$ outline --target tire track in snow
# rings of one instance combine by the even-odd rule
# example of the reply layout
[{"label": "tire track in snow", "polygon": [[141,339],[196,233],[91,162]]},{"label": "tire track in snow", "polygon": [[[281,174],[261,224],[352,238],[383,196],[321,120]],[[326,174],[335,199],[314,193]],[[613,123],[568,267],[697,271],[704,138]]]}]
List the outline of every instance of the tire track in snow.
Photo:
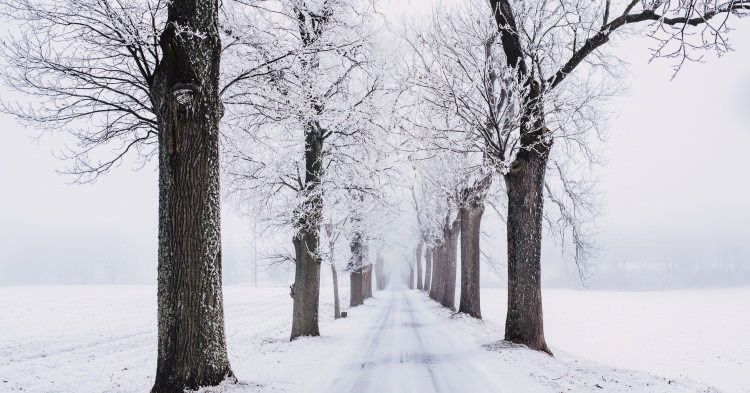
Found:
[{"label": "tire track in snow", "polygon": [[496,393],[505,391],[504,386],[510,388],[514,385],[507,385],[482,363],[491,362],[489,355],[470,339],[463,337],[464,333],[453,328],[431,309],[430,301],[415,291],[381,292],[377,304],[372,312],[376,314],[369,323],[355,325],[364,331],[347,337],[339,344],[341,348],[336,359],[329,362],[327,375],[335,375],[326,383],[322,383],[307,391],[334,393],[374,393],[387,392],[453,393],[459,391],[470,391],[474,393],[490,392]]}]

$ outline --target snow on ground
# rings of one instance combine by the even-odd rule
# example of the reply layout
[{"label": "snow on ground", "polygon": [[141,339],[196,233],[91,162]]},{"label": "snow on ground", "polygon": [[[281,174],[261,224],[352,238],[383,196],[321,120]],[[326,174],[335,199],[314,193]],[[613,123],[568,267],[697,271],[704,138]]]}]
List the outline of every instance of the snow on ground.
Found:
[{"label": "snow on ground", "polygon": [[[627,293],[554,290],[544,290],[547,340],[556,354],[554,358],[500,342],[505,310],[505,289],[490,289],[482,291],[484,322],[453,315],[416,291],[380,291],[363,306],[351,310],[348,319],[332,320],[332,289],[322,288],[321,329],[324,336],[288,342],[292,302],[287,288],[256,288],[232,285],[225,288],[226,324],[230,361],[241,385],[203,389],[207,392],[431,392],[714,392],[708,385],[714,385],[729,393],[750,393],[750,351],[744,333],[749,328],[747,310],[750,288],[675,292]],[[156,289],[150,286],[39,286],[35,287],[0,287],[0,391],[61,392],[146,392],[152,386],[156,360]]]},{"label": "snow on ground", "polygon": [[[574,356],[621,368],[640,370],[674,378],[687,378],[708,383],[725,392],[750,392],[750,311],[750,287],[683,291],[619,292],[596,291],[550,290],[544,292],[545,329],[547,340],[558,357]],[[488,304],[483,308],[492,320],[504,321],[506,289],[494,290],[494,305]]]}]

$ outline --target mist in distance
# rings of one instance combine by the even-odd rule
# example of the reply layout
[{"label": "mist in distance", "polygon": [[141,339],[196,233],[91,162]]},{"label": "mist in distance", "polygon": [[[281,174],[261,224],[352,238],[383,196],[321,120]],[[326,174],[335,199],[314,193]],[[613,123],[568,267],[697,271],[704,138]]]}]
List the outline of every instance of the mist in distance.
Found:
[{"label": "mist in distance", "polygon": [[[596,220],[598,251],[591,262],[590,276],[582,283],[572,260],[547,231],[542,257],[544,286],[600,289],[671,289],[750,285],[750,206],[750,181],[746,151],[750,143],[750,79],[750,29],[741,25],[731,37],[735,51],[720,58],[707,54],[705,63],[687,63],[671,82],[672,66],[666,59],[649,63],[648,43],[632,39],[620,41],[614,51],[628,54],[630,75],[625,77],[628,88],[609,102],[608,141],[596,145],[606,164],[596,169],[599,180],[601,216]],[[0,285],[57,284],[154,284],[156,279],[157,215],[156,161],[135,172],[136,163],[128,161],[92,185],[69,185],[71,178],[54,173],[66,165],[52,156],[67,143],[63,136],[47,135],[35,142],[38,131],[24,128],[7,116],[1,116],[5,138],[0,151]],[[224,281],[229,284],[254,282],[253,260],[257,258],[260,285],[285,285],[293,280],[293,267],[270,263],[262,257],[291,251],[291,238],[282,234],[253,234],[251,217],[240,216],[229,202],[224,200],[222,222]],[[488,207],[483,222],[483,285],[505,286],[505,229],[497,214]],[[405,240],[403,232],[397,243],[382,251],[386,260],[413,258],[416,241]],[[405,228],[415,225],[412,211],[393,226]],[[330,278],[323,273],[324,286]]]}]

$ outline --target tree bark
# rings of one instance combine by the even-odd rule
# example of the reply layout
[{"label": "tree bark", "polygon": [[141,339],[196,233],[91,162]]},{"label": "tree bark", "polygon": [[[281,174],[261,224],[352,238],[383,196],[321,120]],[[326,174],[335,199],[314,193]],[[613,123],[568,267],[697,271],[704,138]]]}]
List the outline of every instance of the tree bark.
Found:
[{"label": "tree bark", "polygon": [[[168,4],[167,25],[159,41],[163,51],[163,59],[156,69],[151,94],[159,124],[159,219],[158,264],[158,344],[157,367],[153,393],[170,393],[216,385],[228,378],[235,379],[227,358],[223,308],[220,221],[219,122],[224,112],[219,97],[219,69],[221,46],[218,30],[218,2],[206,0],[175,0]],[[201,34],[180,34],[178,28]]]},{"label": "tree bark", "polygon": [[364,294],[363,262],[364,246],[361,232],[355,232],[354,236],[350,245],[351,252],[351,256],[349,264],[350,274],[350,307],[354,307],[363,304]]},{"label": "tree bark", "polygon": [[319,254],[320,232],[320,222],[322,214],[322,196],[319,191],[322,172],[323,131],[315,121],[311,121],[304,127],[305,137],[305,187],[304,191],[305,199],[301,207],[302,215],[298,224],[299,229],[293,240],[296,252],[295,275],[292,328],[290,341],[302,336],[320,336],[318,315],[320,286],[320,269],[321,263]]},{"label": "tree bark", "polygon": [[376,283],[378,290],[384,290],[386,286],[386,279],[383,262],[382,258],[378,255],[375,267]]},{"label": "tree bark", "polygon": [[459,214],[452,224],[448,226],[446,221],[445,232],[445,255],[443,279],[443,292],[441,302],[442,305],[454,311],[455,311],[455,294],[457,266],[457,245],[460,232],[460,216]]},{"label": "tree bark", "polygon": [[543,187],[546,166],[550,145],[539,144],[536,149],[530,151],[519,159],[523,162],[514,163],[510,172],[505,176],[508,196],[507,236],[508,258],[508,303],[505,332],[505,340],[525,345],[532,349],[543,351],[551,354],[544,338],[541,285],[541,251],[543,200]]},{"label": "tree bark", "polygon": [[301,230],[293,240],[296,252],[295,277],[293,303],[293,312],[292,329],[290,341],[302,336],[319,336],[318,314],[320,277],[320,262],[317,257],[317,248],[319,241],[317,232]]},{"label": "tree bark", "polygon": [[481,221],[484,210],[484,203],[479,201],[474,201],[468,205],[460,208],[461,224],[461,287],[459,308],[458,312],[467,314],[475,318],[481,319],[480,294],[480,229]]},{"label": "tree bark", "polygon": [[352,271],[350,274],[350,307],[355,307],[363,304],[363,284],[362,273],[359,269],[356,271]]},{"label": "tree bark", "polygon": [[433,255],[432,248],[428,246],[425,250],[425,275],[424,286],[423,290],[429,294],[431,289],[432,271],[432,257]]},{"label": "tree bark", "polygon": [[424,242],[420,240],[416,252],[417,279],[416,285],[418,290],[423,290],[423,284],[422,279],[423,281],[422,263],[421,261],[423,249]]},{"label": "tree bark", "polygon": [[331,265],[332,277],[334,293],[334,318],[337,319],[341,318],[340,305],[339,291],[338,284],[338,275],[336,269],[335,264],[333,260],[331,260]]},{"label": "tree bark", "polygon": [[437,287],[436,283],[439,269],[439,263],[438,259],[439,251],[438,251],[440,246],[437,246],[432,249],[431,255],[432,263],[431,281],[430,282],[429,296],[431,299],[435,299],[435,292]]},{"label": "tree bark", "polygon": [[363,273],[363,299],[372,298],[372,275],[373,265],[369,264],[364,267]]},{"label": "tree bark", "polygon": [[434,249],[433,254],[433,268],[432,281],[430,293],[430,297],[434,300],[439,302],[442,299],[444,287],[443,282],[445,246],[442,244]]}]

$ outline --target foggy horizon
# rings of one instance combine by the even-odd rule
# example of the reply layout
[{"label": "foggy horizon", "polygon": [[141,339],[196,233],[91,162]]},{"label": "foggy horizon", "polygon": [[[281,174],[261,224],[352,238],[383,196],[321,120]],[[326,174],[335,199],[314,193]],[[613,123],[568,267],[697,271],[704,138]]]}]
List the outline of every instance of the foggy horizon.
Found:
[{"label": "foggy horizon", "polygon": [[[601,214],[594,223],[599,250],[592,262],[592,275],[585,285],[592,288],[643,288],[643,282],[597,280],[596,271],[606,271],[616,264],[647,265],[661,262],[679,270],[683,264],[709,266],[720,262],[741,267],[731,285],[750,285],[750,237],[748,200],[750,185],[744,148],[750,144],[750,75],[734,72],[745,69],[750,59],[750,30],[741,23],[731,40],[735,51],[718,58],[709,53],[704,63],[687,62],[673,80],[670,60],[658,59],[650,63],[647,46],[636,39],[618,40],[614,51],[630,51],[626,88],[608,101],[607,141],[596,143],[605,164],[596,168]],[[93,184],[69,185],[74,177],[56,174],[69,163],[52,157],[64,148],[65,137],[48,133],[35,140],[40,131],[24,128],[7,115],[2,115],[6,138],[0,149],[3,185],[0,194],[0,285],[53,284],[155,284],[156,272],[157,193],[155,159],[139,170],[132,157]],[[251,218],[241,216],[229,200],[222,201],[222,233],[225,283],[252,282],[253,259]],[[545,246],[542,259],[545,284],[577,288],[582,286],[577,277],[547,281],[548,272],[554,276],[556,271],[576,271],[572,261],[561,257],[559,249],[545,231]],[[501,272],[504,267],[504,230],[493,210],[487,209],[483,230],[491,235],[495,244],[485,244],[488,253]],[[259,240],[259,256],[291,251],[291,240],[275,236],[269,241]],[[261,280],[283,285],[293,280],[291,265],[285,278],[281,268],[269,275],[259,268]],[[677,283],[664,272],[669,288],[712,285],[711,277],[701,271],[700,285],[690,279]],[[488,281],[502,278],[485,264]],[[660,289],[658,276],[647,288]],[[714,284],[728,285],[722,274]]]}]

